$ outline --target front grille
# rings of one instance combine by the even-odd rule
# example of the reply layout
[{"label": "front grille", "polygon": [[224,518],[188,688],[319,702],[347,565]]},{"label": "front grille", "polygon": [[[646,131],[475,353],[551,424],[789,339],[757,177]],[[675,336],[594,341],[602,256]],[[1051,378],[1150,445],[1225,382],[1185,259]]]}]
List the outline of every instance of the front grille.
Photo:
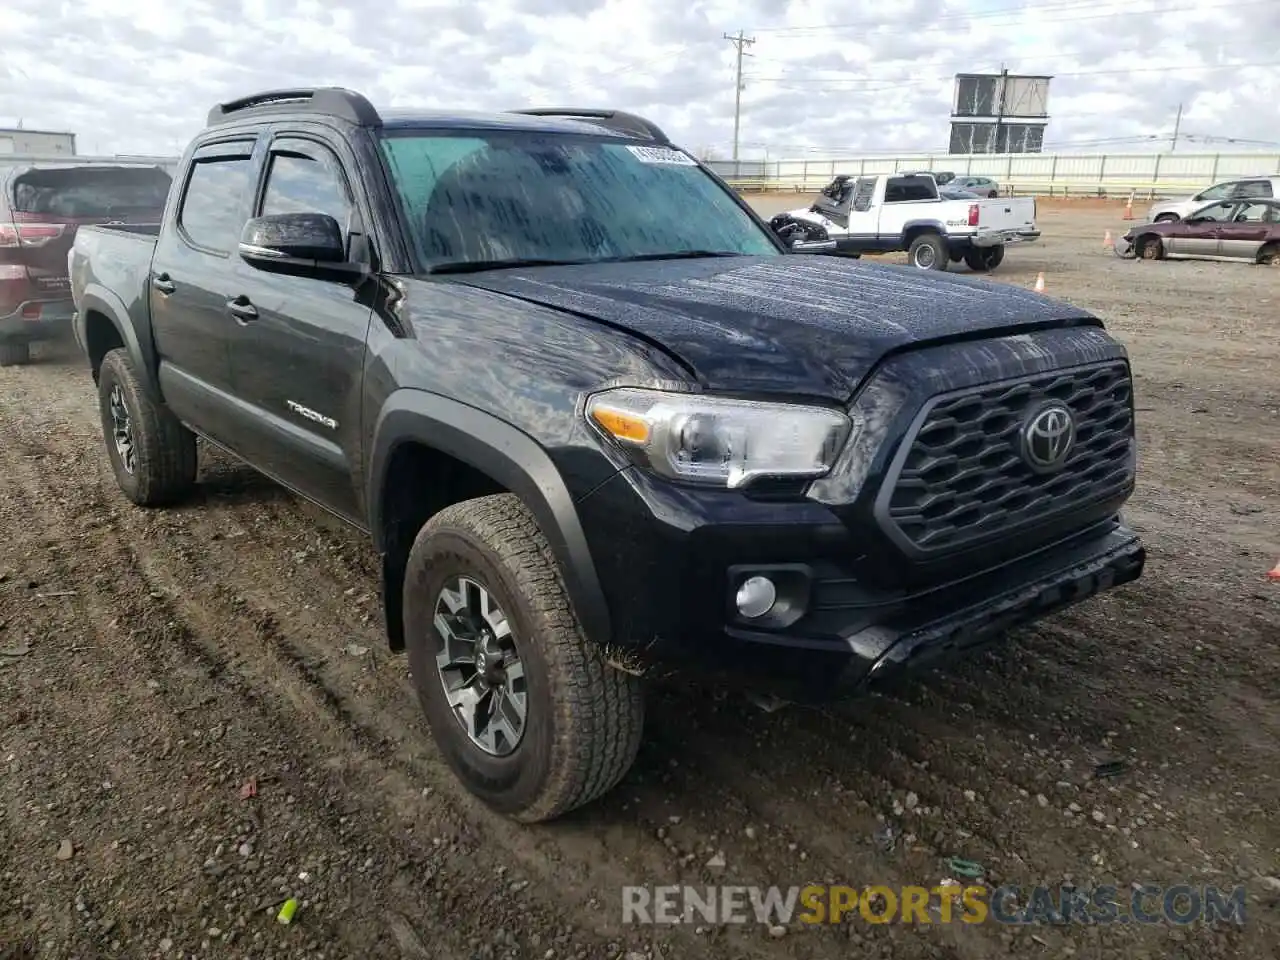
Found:
[{"label": "front grille", "polygon": [[[1133,447],[1132,381],[1126,362],[1114,361],[1049,373],[934,398],[919,424],[897,474],[889,476],[888,522],[919,551],[938,552],[969,546],[1027,525],[1128,492],[1134,480]],[[1060,400],[1072,410],[1076,421],[1076,444],[1060,471],[1044,474],[1033,471],[1023,458],[1019,438],[1027,416],[1049,400]]]}]

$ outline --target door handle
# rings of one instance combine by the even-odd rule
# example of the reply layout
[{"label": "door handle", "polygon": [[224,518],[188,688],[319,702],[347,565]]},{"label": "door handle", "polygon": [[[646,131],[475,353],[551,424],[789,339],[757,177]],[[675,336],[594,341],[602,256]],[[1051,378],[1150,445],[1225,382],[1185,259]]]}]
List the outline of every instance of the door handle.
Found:
[{"label": "door handle", "polygon": [[246,296],[242,295],[226,302],[226,307],[229,313],[239,322],[248,322],[258,319],[258,312]]},{"label": "door handle", "polygon": [[168,295],[174,293],[177,288],[167,273],[163,273],[153,277],[151,284],[154,289],[161,294]]}]

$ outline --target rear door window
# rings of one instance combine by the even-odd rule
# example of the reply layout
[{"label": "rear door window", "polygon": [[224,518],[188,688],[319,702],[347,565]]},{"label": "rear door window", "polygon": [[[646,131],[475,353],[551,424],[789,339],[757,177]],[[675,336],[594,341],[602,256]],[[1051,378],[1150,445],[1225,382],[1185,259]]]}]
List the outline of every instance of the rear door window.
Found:
[{"label": "rear door window", "polygon": [[204,148],[194,156],[178,216],[178,225],[187,242],[196,247],[213,253],[227,253],[236,246],[247,217],[247,204],[253,181],[252,140],[214,145]]}]

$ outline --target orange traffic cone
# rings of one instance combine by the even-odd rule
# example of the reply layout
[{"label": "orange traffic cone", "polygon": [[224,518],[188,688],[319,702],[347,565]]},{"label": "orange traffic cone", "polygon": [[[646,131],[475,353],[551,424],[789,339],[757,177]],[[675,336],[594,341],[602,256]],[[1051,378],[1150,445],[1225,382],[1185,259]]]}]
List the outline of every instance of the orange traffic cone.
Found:
[{"label": "orange traffic cone", "polygon": [[1272,580],[1280,581],[1280,562],[1277,562],[1275,568],[1268,572],[1267,577]]},{"label": "orange traffic cone", "polygon": [[1133,213],[1133,198],[1131,194],[1126,202],[1126,205],[1123,220],[1131,220],[1135,219]]},{"label": "orange traffic cone", "polygon": [[1106,229],[1103,242],[1104,248],[1114,248],[1114,241],[1110,231]]},{"label": "orange traffic cone", "polygon": [[1038,273],[1034,288],[1034,292],[1041,293],[1045,291],[1045,281],[1044,272]]}]

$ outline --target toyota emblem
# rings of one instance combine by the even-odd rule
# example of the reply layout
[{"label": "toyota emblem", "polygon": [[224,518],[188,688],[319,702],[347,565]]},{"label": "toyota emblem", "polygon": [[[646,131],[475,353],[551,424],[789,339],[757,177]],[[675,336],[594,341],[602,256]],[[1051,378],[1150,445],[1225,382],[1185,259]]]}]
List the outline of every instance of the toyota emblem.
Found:
[{"label": "toyota emblem", "polygon": [[1045,473],[1055,471],[1064,465],[1075,443],[1076,424],[1071,409],[1059,402],[1053,402],[1037,409],[1027,420],[1021,434],[1023,459],[1035,472]]}]

